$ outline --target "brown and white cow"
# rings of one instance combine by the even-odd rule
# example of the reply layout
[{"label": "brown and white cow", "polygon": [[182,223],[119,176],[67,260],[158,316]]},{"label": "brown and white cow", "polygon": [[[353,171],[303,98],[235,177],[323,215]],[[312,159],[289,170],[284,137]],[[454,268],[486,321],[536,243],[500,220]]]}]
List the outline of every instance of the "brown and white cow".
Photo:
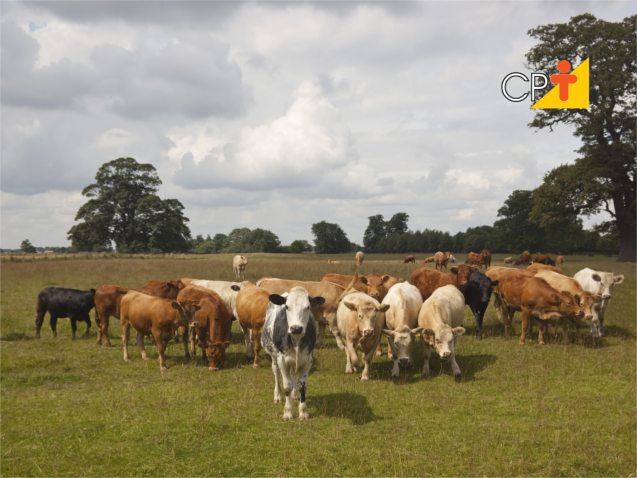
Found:
[{"label": "brown and white cow", "polygon": [[405,257],[403,262],[404,264],[411,263],[415,263],[416,261],[415,256],[413,255],[409,255]]},{"label": "brown and white cow", "polygon": [[338,307],[337,314],[337,321],[340,335],[345,339],[346,345],[345,349],[347,358],[346,373],[358,372],[360,363],[357,351],[359,347],[363,355],[364,367],[361,378],[362,382],[369,380],[369,366],[381,337],[381,331],[385,322],[384,313],[390,308],[388,304],[381,304],[375,299],[364,293],[357,291],[353,291],[344,296]]},{"label": "brown and white cow", "polygon": [[461,379],[461,371],[455,359],[455,347],[458,337],[464,334],[466,330],[463,326],[465,302],[463,294],[455,287],[449,284],[434,291],[432,295],[423,303],[418,318],[418,326],[423,329],[421,336],[423,345],[424,359],[422,375],[428,376],[430,372],[429,365],[429,359],[432,347],[438,354],[442,360],[449,360],[455,378]]},{"label": "brown and white cow", "polygon": [[424,301],[430,297],[434,290],[449,284],[454,285],[462,292],[469,280],[471,274],[479,271],[478,267],[463,265],[450,267],[450,273],[443,273],[429,268],[425,266],[421,266],[415,270],[412,274],[410,282],[419,289]]},{"label": "brown and white cow", "polygon": [[593,307],[593,314],[599,322],[599,330],[593,321],[591,323],[591,333],[594,337],[603,336],[603,327],[605,315],[607,309],[613,292],[614,286],[624,281],[624,275],[615,275],[611,272],[596,271],[589,268],[585,268],[575,274],[574,278],[579,282],[583,289],[593,294],[602,296],[602,302]]},{"label": "brown and white cow", "polygon": [[320,348],[323,344],[326,325],[329,325],[330,329],[334,335],[339,348],[344,350],[344,344],[338,332],[336,316],[338,305],[338,300],[345,290],[345,288],[337,284],[326,281],[316,282],[291,280],[272,278],[262,278],[257,282],[257,286],[265,289],[271,293],[281,295],[286,292],[290,291],[295,287],[301,287],[312,297],[321,297],[325,300],[320,304],[315,306],[310,310],[318,324],[318,334],[316,346]]},{"label": "brown and white cow", "polygon": [[143,359],[148,360],[144,345],[144,336],[152,335],[158,349],[160,370],[166,369],[164,354],[168,341],[173,338],[178,326],[197,326],[194,315],[200,307],[193,300],[178,301],[149,296],[140,292],[130,291],[121,299],[120,305],[124,354],[124,360],[129,362],[128,347],[131,325],[137,332],[137,342]]},{"label": "brown and white cow", "polygon": [[246,265],[247,267],[248,260],[247,256],[237,255],[233,258],[233,267],[235,274],[236,279],[240,280],[244,278]]},{"label": "brown and white cow", "polygon": [[[196,311],[194,316],[197,326],[191,329],[189,334],[185,327],[181,329],[184,348],[186,357],[189,357],[187,345],[187,338],[190,334],[191,342],[191,352],[196,358],[196,344],[204,350],[204,359],[207,355],[209,363],[209,370],[214,371],[221,367],[225,359],[225,352],[230,343],[227,339],[230,334],[232,321],[225,303],[217,293],[209,289],[190,284],[179,293],[177,300],[181,302],[189,300],[194,301],[201,308]],[[199,339],[197,344],[195,338]]]},{"label": "brown and white cow", "polygon": [[436,270],[440,269],[441,272],[443,267],[447,270],[447,265],[449,258],[444,252],[438,251],[434,256],[434,261]]},{"label": "brown and white cow", "polygon": [[560,266],[565,262],[566,262],[565,258],[561,255],[558,255],[557,259],[556,257],[556,262],[558,266]]},{"label": "brown and white cow", "polygon": [[259,368],[259,353],[261,346],[261,333],[263,329],[267,307],[270,302],[270,292],[249,282],[245,282],[240,291],[238,292],[236,301],[237,319],[242,329],[246,345],[246,355],[249,360],[253,360],[253,367]]},{"label": "brown and white cow", "polygon": [[359,251],[356,254],[356,260],[357,266],[359,266],[363,264],[365,258],[365,254],[363,252]]},{"label": "brown and white cow", "polygon": [[508,257],[503,260],[504,265],[505,264],[513,264],[513,261],[512,257]]},{"label": "brown and white cow", "polygon": [[519,259],[513,264],[515,265],[531,264],[531,255],[529,251],[525,251],[520,254]]}]

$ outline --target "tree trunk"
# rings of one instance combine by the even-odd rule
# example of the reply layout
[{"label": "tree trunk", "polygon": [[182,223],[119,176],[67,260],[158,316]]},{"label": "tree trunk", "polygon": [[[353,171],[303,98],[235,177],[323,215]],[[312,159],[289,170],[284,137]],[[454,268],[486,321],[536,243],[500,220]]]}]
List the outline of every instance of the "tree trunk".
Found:
[{"label": "tree trunk", "polygon": [[635,219],[634,214],[626,210],[623,199],[623,195],[620,191],[613,194],[613,203],[616,213],[616,220],[619,231],[620,241],[620,249],[618,262],[637,262],[637,233],[635,225]]}]

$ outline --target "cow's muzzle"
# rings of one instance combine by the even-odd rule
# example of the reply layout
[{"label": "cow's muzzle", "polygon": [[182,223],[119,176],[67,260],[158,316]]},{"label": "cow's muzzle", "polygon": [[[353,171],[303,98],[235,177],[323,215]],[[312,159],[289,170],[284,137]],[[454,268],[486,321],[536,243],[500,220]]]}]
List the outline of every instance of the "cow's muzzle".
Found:
[{"label": "cow's muzzle", "polygon": [[602,294],[602,299],[610,299],[612,296],[609,294],[604,294],[603,296]]},{"label": "cow's muzzle", "polygon": [[303,327],[299,325],[289,326],[289,332],[294,335],[297,335],[302,333],[303,331]]},{"label": "cow's muzzle", "polygon": [[399,362],[399,365],[403,368],[410,368],[412,364],[411,365],[411,361],[407,358],[400,358],[398,362]]},{"label": "cow's muzzle", "polygon": [[362,331],[364,337],[372,337],[374,334],[374,330],[372,329],[366,329]]},{"label": "cow's muzzle", "polygon": [[190,328],[194,328],[199,326],[198,322],[196,320],[192,320],[194,321],[188,323],[188,325]]}]

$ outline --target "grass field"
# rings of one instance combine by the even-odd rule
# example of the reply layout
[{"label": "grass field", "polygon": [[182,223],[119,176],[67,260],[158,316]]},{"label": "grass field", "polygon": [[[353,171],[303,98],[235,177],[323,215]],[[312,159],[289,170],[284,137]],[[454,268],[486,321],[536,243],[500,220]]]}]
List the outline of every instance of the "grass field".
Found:
[{"label": "grass field", "polygon": [[[597,344],[585,329],[583,345],[560,345],[561,331],[551,329],[551,344],[539,346],[535,337],[520,347],[516,336],[507,340],[491,306],[487,310],[482,342],[474,340],[474,319],[467,308],[465,325],[468,333],[457,341],[456,354],[464,378],[458,383],[434,354],[431,361],[432,378],[421,378],[422,354],[419,346],[414,349],[415,367],[393,380],[388,357],[373,358],[369,382],[361,383],[360,374],[345,375],[345,356],[328,333],[325,348],[316,351],[307,395],[310,421],[282,421],[283,405],[272,403],[274,382],[268,355],[262,355],[261,369],[255,370],[246,360],[241,331],[236,323],[225,369],[211,373],[203,362],[185,362],[180,344],[171,344],[167,351],[168,372],[159,372],[156,348],[146,345],[151,361],[143,362],[135,345],[130,347],[132,362],[123,362],[119,321],[110,320],[111,349],[97,346],[95,323],[89,339],[72,342],[69,320],[59,319],[57,340],[53,338],[46,317],[41,340],[35,341],[35,305],[38,292],[47,285],[87,289],[110,283],[137,288],[147,280],[186,277],[233,280],[230,255],[162,259],[43,260],[32,262],[3,262],[1,286],[0,377],[1,447],[0,476],[636,476],[636,267],[600,257],[568,257],[564,269],[569,276],[584,267],[624,274],[627,279],[616,288],[605,323],[607,336]],[[317,281],[326,272],[352,273],[353,257],[333,256],[343,263],[329,266],[321,255],[250,255],[245,278],[253,282],[263,275]],[[403,264],[399,255],[368,255],[361,271],[385,273],[408,279],[416,266]],[[520,333],[520,317],[517,313],[513,332]],[[494,255],[494,265],[505,256]],[[78,324],[79,336],[86,325]]]}]

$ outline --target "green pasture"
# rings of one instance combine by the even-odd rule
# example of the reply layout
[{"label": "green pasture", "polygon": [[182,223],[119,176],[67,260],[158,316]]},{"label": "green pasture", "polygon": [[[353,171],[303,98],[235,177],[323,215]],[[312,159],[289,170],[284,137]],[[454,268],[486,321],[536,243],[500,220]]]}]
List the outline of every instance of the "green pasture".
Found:
[{"label": "green pasture", "polygon": [[[269,356],[262,354],[261,368],[255,370],[246,360],[242,335],[236,322],[225,368],[212,373],[202,361],[185,362],[181,344],[170,344],[167,353],[168,370],[160,373],[156,350],[148,342],[149,362],[142,361],[133,339],[130,363],[123,362],[119,321],[111,318],[110,333],[114,348],[97,347],[94,322],[89,339],[72,341],[69,319],[58,320],[58,339],[53,339],[46,316],[41,340],[35,341],[35,308],[38,291],[47,286],[87,289],[106,284],[138,287],[148,280],[187,277],[232,281],[231,255],[121,258],[3,261],[1,272],[0,476],[636,476],[636,265],[620,264],[606,257],[568,256],[564,269],[569,276],[584,267],[624,274],[627,280],[616,288],[606,319],[606,337],[595,343],[586,329],[583,344],[561,345],[561,329],[551,329],[550,344],[537,346],[537,331],[525,346],[518,345],[517,335],[507,340],[491,306],[487,309],[482,341],[476,341],[473,315],[466,309],[467,334],[459,339],[456,351],[463,378],[455,382],[449,366],[432,357],[432,378],[421,378],[422,355],[419,343],[414,350],[415,367],[392,380],[392,364],[385,355],[372,361],[370,381],[362,384],[359,374],[345,375],[345,356],[328,332],[325,348],[317,350],[308,388],[309,421],[299,422],[296,403],[292,422],[282,420],[283,404],[273,404],[274,383]],[[351,273],[355,268],[354,255],[278,255],[250,254],[245,278],[253,282],[264,276],[318,281],[325,272]],[[418,264],[402,265],[402,255],[367,255],[361,273],[387,273],[407,280]],[[514,333],[520,335],[519,313],[514,322]],[[505,255],[494,255],[493,265],[500,264]],[[327,258],[342,261],[340,265],[327,265]],[[86,326],[78,325],[79,336]]]}]

